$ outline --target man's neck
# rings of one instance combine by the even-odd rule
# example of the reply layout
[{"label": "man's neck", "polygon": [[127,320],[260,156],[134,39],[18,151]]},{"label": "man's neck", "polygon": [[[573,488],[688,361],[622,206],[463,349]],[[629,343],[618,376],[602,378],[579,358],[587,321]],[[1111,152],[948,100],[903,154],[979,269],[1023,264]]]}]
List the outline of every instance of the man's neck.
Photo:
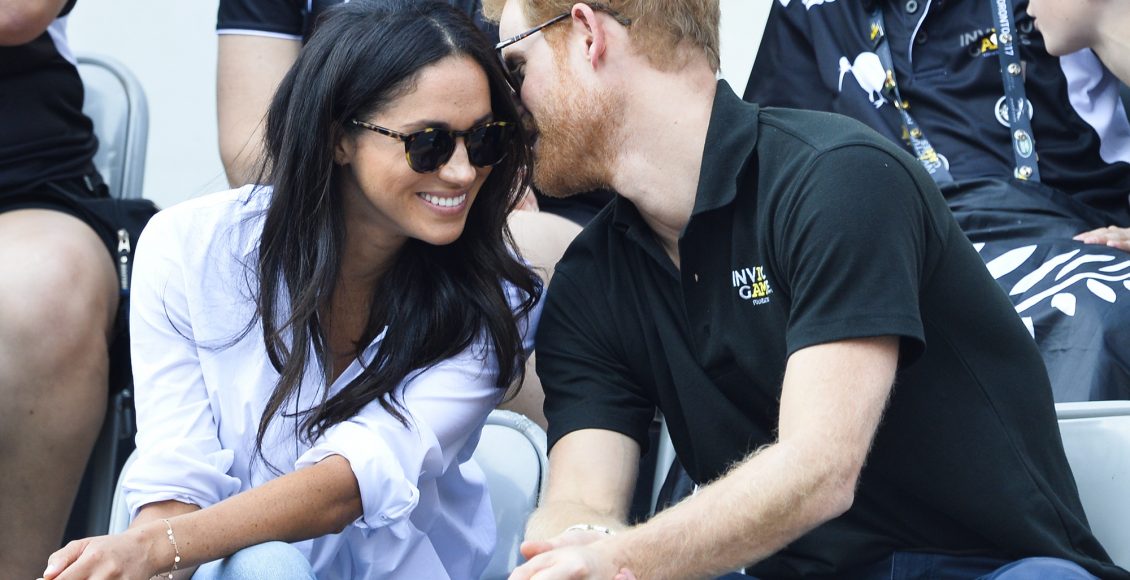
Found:
[{"label": "man's neck", "polygon": [[706,136],[716,91],[716,83],[713,77],[690,73],[661,73],[648,71],[658,78],[642,80],[635,86],[650,87],[637,93],[628,108],[628,117],[623,125],[625,140],[614,169],[613,186],[618,193],[633,203],[675,264],[679,266],[678,239],[693,210],[699,179]]}]

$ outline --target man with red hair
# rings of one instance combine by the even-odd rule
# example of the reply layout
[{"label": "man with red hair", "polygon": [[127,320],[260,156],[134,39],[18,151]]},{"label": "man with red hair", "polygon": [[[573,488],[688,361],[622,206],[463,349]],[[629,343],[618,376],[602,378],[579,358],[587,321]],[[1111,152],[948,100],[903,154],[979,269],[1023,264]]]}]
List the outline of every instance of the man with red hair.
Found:
[{"label": "man with red hair", "polygon": [[[544,193],[563,196],[604,186],[619,195],[577,238],[556,268],[537,339],[539,375],[544,383],[551,449],[549,490],[528,525],[524,563],[511,578],[681,578],[714,576],[741,568],[758,577],[912,578],[937,569],[958,577],[1127,578],[1090,533],[1059,437],[1048,379],[1026,330],[952,218],[936,186],[916,160],[858,123],[836,115],[762,108],[742,102],[718,74],[718,0],[624,0],[605,3],[546,0],[484,1],[487,15],[500,21],[502,55],[537,135],[534,180]],[[664,414],[682,465],[701,487],[695,495],[643,524],[629,527],[625,520],[639,455],[656,408]]]}]

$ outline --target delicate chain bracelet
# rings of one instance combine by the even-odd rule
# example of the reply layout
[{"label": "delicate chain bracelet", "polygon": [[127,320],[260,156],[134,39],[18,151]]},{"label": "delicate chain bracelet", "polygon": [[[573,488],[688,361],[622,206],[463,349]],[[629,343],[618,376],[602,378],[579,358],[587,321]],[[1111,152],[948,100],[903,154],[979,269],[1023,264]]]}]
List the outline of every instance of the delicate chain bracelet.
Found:
[{"label": "delicate chain bracelet", "polygon": [[175,554],[173,564],[171,569],[166,576],[170,580],[174,578],[173,573],[179,569],[179,564],[181,560],[181,556],[179,551],[179,547],[177,543],[170,523],[168,519],[161,520],[164,522],[167,528],[167,538],[170,544],[173,546]]},{"label": "delicate chain bracelet", "polygon": [[610,536],[615,535],[615,531],[608,527],[591,524],[576,524],[567,528],[564,532],[577,531],[592,531],[604,534]]}]

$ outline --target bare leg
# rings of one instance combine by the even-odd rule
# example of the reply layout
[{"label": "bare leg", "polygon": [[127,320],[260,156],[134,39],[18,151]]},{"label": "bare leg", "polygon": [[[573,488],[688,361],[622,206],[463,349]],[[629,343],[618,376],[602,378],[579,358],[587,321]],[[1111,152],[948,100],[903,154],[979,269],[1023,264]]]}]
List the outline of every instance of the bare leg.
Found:
[{"label": "bare leg", "polygon": [[119,301],[113,262],[100,239],[87,225],[69,215],[49,210],[18,210],[0,214],[0,499],[0,578],[36,578],[41,574],[48,556],[59,547],[75,494],[105,412],[108,375],[108,336]]},{"label": "bare leg", "polygon": [[[547,213],[534,211],[515,211],[510,215],[509,223],[516,242],[522,255],[542,278],[544,285],[548,288],[555,266],[571,242],[581,230],[580,226],[562,217]],[[544,393],[539,379],[535,371],[535,356],[530,357],[526,367],[526,377],[517,396],[502,404],[501,408],[521,413],[536,422],[544,429],[547,423],[543,410]]]}]

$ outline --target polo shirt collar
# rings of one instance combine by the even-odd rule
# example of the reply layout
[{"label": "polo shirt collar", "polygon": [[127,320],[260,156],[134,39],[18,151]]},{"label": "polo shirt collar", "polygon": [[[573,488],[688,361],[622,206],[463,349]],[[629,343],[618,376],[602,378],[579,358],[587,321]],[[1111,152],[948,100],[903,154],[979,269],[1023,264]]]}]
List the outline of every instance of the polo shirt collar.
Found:
[{"label": "polo shirt collar", "polygon": [[759,122],[759,107],[755,104],[747,103],[737,96],[726,81],[719,80],[705,144],[698,187],[692,216],[728,205],[736,197],[739,177],[746,167],[756,146]]},{"label": "polo shirt collar", "polygon": [[[738,177],[745,168],[756,145],[758,130],[758,106],[744,101],[736,95],[726,80],[719,80],[716,88],[700,172],[700,178],[692,215],[722,207],[732,202],[736,195]],[[647,230],[646,224],[633,204],[618,194],[613,201],[612,220],[616,228],[626,232]]]}]

